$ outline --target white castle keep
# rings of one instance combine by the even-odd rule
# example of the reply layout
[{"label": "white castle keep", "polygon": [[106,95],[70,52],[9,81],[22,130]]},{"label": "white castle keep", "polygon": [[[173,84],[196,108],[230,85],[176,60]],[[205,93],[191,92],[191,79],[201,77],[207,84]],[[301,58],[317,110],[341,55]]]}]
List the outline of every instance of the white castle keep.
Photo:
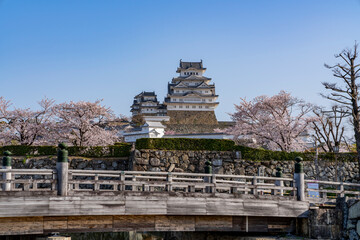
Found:
[{"label": "white castle keep", "polygon": [[203,66],[202,61],[198,62],[184,62],[180,60],[180,64],[176,71],[180,75],[173,78],[171,82],[168,83],[168,92],[163,104],[160,104],[157,100],[156,92],[143,92],[135,96],[133,104],[131,107],[131,111],[133,116],[140,114],[145,115],[165,116],[167,112],[174,111],[197,111],[195,112],[204,111],[214,111],[218,104],[217,100],[218,96],[215,92],[215,83],[210,84],[211,78],[203,76],[206,70]]},{"label": "white castle keep", "polygon": [[180,65],[176,72],[179,73],[179,76],[172,79],[172,80],[168,85],[168,93],[163,104],[167,106],[167,111],[213,111],[220,104],[216,101],[218,97],[215,93],[215,84],[210,84],[211,78],[203,76],[206,70],[203,66],[203,62],[182,62],[180,59]]}]

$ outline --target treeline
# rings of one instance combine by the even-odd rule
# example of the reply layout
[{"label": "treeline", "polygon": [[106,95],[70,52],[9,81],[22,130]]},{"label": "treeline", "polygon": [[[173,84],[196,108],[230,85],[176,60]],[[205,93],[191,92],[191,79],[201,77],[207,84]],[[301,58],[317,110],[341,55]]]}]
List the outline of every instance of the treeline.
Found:
[{"label": "treeline", "polygon": [[0,145],[25,145],[29,146],[36,145],[57,145],[58,142],[64,142],[70,145],[77,146],[102,146],[111,145],[119,141],[119,134],[115,127],[110,124],[118,119],[110,108],[101,104],[101,100],[90,102],[81,101],[77,102],[68,102],[56,104],[54,100],[45,98],[39,102],[39,110],[23,109],[17,108],[12,106],[11,102],[6,100],[0,96]]}]

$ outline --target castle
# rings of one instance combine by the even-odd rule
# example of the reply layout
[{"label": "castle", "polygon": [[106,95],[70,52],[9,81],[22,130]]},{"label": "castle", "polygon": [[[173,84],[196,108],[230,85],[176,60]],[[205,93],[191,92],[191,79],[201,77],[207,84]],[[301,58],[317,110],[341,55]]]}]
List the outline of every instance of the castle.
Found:
[{"label": "castle", "polygon": [[157,100],[157,95],[153,92],[146,92],[144,91],[134,97],[133,103],[131,107],[131,111],[133,116],[139,115],[158,116],[166,116],[166,106],[162,104],[160,104]]},{"label": "castle", "polygon": [[215,84],[211,83],[211,78],[205,77],[204,74],[206,70],[203,66],[202,60],[199,62],[184,62],[180,59],[180,64],[176,71],[179,75],[171,80],[168,84],[168,92],[162,104],[158,102],[155,92],[143,92],[135,96],[131,111],[133,116],[141,114],[145,116],[170,116],[170,121],[167,125],[168,128],[174,128],[175,131],[181,125],[193,126],[197,126],[197,127],[206,125],[211,126],[218,124],[214,111],[218,104],[217,100],[218,96],[215,92]]},{"label": "castle", "polygon": [[179,73],[179,76],[172,79],[171,83],[168,83],[168,93],[163,104],[167,106],[167,112],[174,111],[213,111],[219,104],[216,100],[218,96],[215,93],[215,84],[210,84],[211,78],[204,77],[203,75],[206,70],[203,66],[203,62],[182,62],[180,59],[180,65],[176,72]]}]

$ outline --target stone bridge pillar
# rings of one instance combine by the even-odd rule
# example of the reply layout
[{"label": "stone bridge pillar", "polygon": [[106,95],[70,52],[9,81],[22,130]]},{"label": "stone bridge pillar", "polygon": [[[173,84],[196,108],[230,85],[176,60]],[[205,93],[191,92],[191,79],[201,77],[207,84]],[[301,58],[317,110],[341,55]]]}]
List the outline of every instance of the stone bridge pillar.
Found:
[{"label": "stone bridge pillar", "polygon": [[68,151],[66,150],[67,146],[63,143],[61,143],[57,146],[59,147],[57,158],[56,168],[57,170],[57,180],[58,186],[57,184],[58,190],[58,195],[63,196],[67,196],[68,188]]},{"label": "stone bridge pillar", "polygon": [[294,179],[296,183],[297,193],[297,200],[300,201],[305,201],[305,182],[304,177],[303,162],[302,164],[303,159],[300,157],[296,157],[295,159],[296,163],[295,164],[295,168]]},{"label": "stone bridge pillar", "polygon": [[[9,151],[5,151],[2,163],[2,168],[5,169],[12,169],[11,162],[11,156],[10,158],[11,152]],[[12,176],[12,173],[8,172],[10,173],[3,173],[3,180],[11,180]],[[3,186],[3,191],[10,191],[11,189],[11,183],[4,183]]]}]

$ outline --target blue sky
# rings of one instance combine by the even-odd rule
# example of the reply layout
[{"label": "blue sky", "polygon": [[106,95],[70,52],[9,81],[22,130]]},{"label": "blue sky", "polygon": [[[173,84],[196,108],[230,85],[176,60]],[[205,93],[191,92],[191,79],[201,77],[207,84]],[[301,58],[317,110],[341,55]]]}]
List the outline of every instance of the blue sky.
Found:
[{"label": "blue sky", "polygon": [[130,106],[135,95],[142,91],[155,91],[161,101],[166,94],[168,81],[175,76],[180,58],[184,61],[197,61],[203,58],[204,64],[208,69],[206,76],[213,78],[220,101],[216,113],[219,120],[229,120],[228,114],[234,111],[234,104],[239,102],[240,97],[252,98],[259,95],[272,95],[284,90],[308,101],[326,106],[331,104],[319,96],[319,92],[325,92],[320,82],[333,80],[331,72],[322,65],[335,63],[334,54],[360,40],[360,0],[319,0],[315,1],[263,0],[232,0],[181,1],[157,0],[138,1],[102,0],[0,0],[0,79],[1,95],[19,107],[36,108],[38,100],[45,96],[55,99],[57,102],[101,99],[118,114],[130,115]]}]

